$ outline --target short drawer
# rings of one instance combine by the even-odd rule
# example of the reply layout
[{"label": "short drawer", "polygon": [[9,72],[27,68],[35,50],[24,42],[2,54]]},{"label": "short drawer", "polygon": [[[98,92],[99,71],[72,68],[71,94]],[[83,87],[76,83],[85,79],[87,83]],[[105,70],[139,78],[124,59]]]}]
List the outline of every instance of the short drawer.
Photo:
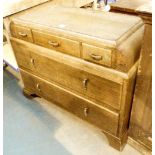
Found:
[{"label": "short drawer", "polygon": [[13,37],[24,40],[29,42],[33,42],[33,39],[31,29],[26,27],[13,24],[11,24],[11,33]]},{"label": "short drawer", "polygon": [[82,53],[83,59],[93,62],[95,62],[95,63],[110,67],[111,67],[111,60],[112,62],[111,58],[112,60],[111,50],[99,48],[91,45],[85,44],[83,42],[82,46],[82,50],[83,48]]},{"label": "short drawer", "polygon": [[[58,105],[61,106],[66,109],[70,112],[91,123],[103,130],[106,130],[111,132],[116,135],[117,134],[119,115],[119,113],[115,112],[103,107],[98,106],[93,102],[86,100],[85,99],[58,86],[52,83],[47,82],[47,81],[37,77],[24,71],[25,70],[21,70],[21,74],[23,78],[25,89],[34,91],[33,90],[35,89],[35,93],[40,96],[52,101]],[[27,82],[31,80],[31,85]]]},{"label": "short drawer", "polygon": [[73,56],[80,57],[80,44],[79,42],[64,38],[42,32],[36,31],[38,30],[33,30],[34,42],[38,45],[40,45],[44,47],[56,50],[56,51],[60,51],[60,52],[68,54]]}]

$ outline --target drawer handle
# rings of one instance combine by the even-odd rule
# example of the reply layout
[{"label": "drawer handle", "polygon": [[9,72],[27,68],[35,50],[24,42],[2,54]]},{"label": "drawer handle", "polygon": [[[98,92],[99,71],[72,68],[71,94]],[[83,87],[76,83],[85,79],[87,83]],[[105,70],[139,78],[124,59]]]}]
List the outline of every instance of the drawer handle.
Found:
[{"label": "drawer handle", "polygon": [[34,66],[34,59],[32,58],[31,57],[30,61]]},{"label": "drawer handle", "polygon": [[83,86],[86,91],[87,89],[87,84],[89,80],[88,79],[84,79],[83,82]]},{"label": "drawer handle", "polygon": [[36,86],[39,92],[40,90],[41,92],[40,85],[41,84],[36,84],[38,85]]},{"label": "drawer handle", "polygon": [[59,43],[57,42],[48,41],[48,44],[54,47],[59,47]]},{"label": "drawer handle", "polygon": [[89,110],[88,108],[84,108],[84,114],[87,118]]},{"label": "drawer handle", "polygon": [[93,54],[90,54],[90,57],[95,60],[99,61],[102,60],[102,56],[97,55]]},{"label": "drawer handle", "polygon": [[27,34],[26,33],[18,32],[19,35],[23,37],[27,37]]}]

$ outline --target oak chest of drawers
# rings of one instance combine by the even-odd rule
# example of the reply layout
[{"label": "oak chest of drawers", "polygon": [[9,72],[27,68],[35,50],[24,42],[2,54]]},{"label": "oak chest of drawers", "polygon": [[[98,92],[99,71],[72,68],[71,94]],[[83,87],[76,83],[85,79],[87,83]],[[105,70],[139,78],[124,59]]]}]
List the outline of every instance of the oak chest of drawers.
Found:
[{"label": "oak chest of drawers", "polygon": [[24,86],[24,92],[30,95],[35,94],[49,100],[73,113],[74,114],[100,128],[107,136],[111,145],[117,149],[121,150],[126,142],[127,138],[128,124],[132,100],[135,78],[139,56],[140,47],[143,31],[143,26],[142,21],[138,17],[120,14],[97,12],[74,8],[54,7],[46,5],[43,7],[37,7],[16,17],[12,18],[10,26],[12,36],[11,41],[20,70]]}]

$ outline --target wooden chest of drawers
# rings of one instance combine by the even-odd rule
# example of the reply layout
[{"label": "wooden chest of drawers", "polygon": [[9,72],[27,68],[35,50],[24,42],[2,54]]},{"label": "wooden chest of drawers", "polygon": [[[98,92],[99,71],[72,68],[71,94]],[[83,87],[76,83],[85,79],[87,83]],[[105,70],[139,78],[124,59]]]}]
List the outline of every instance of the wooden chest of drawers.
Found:
[{"label": "wooden chest of drawers", "polygon": [[127,138],[128,125],[134,86],[135,77],[138,63],[140,47],[143,31],[143,25],[141,20],[137,17],[119,14],[96,12],[74,8],[53,7],[46,5],[46,7],[38,7],[13,18],[10,27],[12,35],[11,41],[20,70],[24,85],[24,92],[30,95],[35,94],[45,98],[64,108],[83,119],[99,127],[107,136],[111,145],[117,149],[121,150],[126,142]]}]

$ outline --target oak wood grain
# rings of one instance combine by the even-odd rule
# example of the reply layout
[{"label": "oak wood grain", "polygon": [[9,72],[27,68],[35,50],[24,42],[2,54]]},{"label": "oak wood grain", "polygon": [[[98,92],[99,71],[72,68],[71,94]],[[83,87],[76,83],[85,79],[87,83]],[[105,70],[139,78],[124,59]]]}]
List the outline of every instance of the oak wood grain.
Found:
[{"label": "oak wood grain", "polygon": [[[66,65],[61,62],[61,63],[54,60],[52,59],[54,58],[47,54],[43,55],[45,56],[39,54],[38,51],[34,52],[31,48],[22,46],[16,42],[12,43],[12,45],[15,49],[16,56],[18,64],[23,68],[30,70],[31,70],[36,74],[41,77],[43,77],[47,80],[51,82],[54,81],[67,88],[94,99],[95,100],[101,105],[103,104],[107,104],[119,110],[120,106],[121,91],[122,87],[120,84],[114,82],[104,78],[98,77],[100,76],[95,76],[91,73],[90,73],[83,71],[83,68],[79,69],[75,67],[70,65],[70,64]],[[26,53],[27,55],[26,60],[21,60],[24,58],[22,53]],[[24,67],[23,61],[26,63]],[[21,53],[21,55],[19,54],[17,53]]]},{"label": "oak wood grain", "polygon": [[148,2],[148,1],[152,2],[150,1],[152,0],[120,0],[115,3],[111,4],[111,10],[114,11],[119,11],[125,13],[130,13],[137,14],[136,9],[142,5]]},{"label": "oak wood grain", "polygon": [[112,51],[108,49],[104,49],[93,46],[86,44],[82,44],[82,57],[86,60],[97,63],[98,64],[100,64],[106,66],[111,67],[112,61]]},{"label": "oak wood grain", "polygon": [[[84,9],[53,6],[44,5],[44,7],[36,7],[28,12],[25,12],[13,18],[12,19],[11,27],[14,25],[26,27],[31,29],[35,33],[34,37],[40,45],[51,47],[46,44],[47,39],[56,39],[56,42],[62,41],[62,47],[57,47],[58,51],[66,51],[66,53],[74,55],[80,58],[83,53],[79,53],[78,49],[80,48],[80,51],[83,47],[81,43],[95,46],[102,49],[112,50],[112,58],[111,65],[106,62],[106,60],[109,61],[109,56],[104,54],[105,61],[102,65],[108,66],[117,70],[125,72],[128,72],[130,69],[139,58],[139,54],[142,37],[143,29],[143,24],[139,17],[131,16],[131,15],[108,13],[102,13],[98,11],[84,10]],[[75,42],[77,42],[77,46],[73,46]],[[81,47],[77,47],[79,43]],[[70,50],[68,47],[70,44]],[[35,35],[40,35],[36,37]],[[91,21],[97,21],[95,22]]]},{"label": "oak wood grain", "polygon": [[[83,119],[87,121],[92,123],[100,128],[100,129],[105,130],[109,130],[115,135],[116,135],[118,126],[118,122],[119,114],[103,107],[101,107],[90,101],[62,88],[52,83],[50,83],[47,81],[31,74],[23,70],[21,70],[21,72],[25,86],[26,91],[27,90],[30,90],[38,95],[39,95],[49,100],[53,101],[57,104],[61,106],[71,112]],[[89,111],[85,111],[85,108],[89,109],[87,110]],[[37,86],[37,85],[39,84],[39,90]],[[106,123],[110,121],[112,123]]]},{"label": "oak wood grain", "polygon": [[57,36],[51,35],[53,34],[48,34],[43,32],[35,31],[37,30],[32,30],[33,35],[34,39],[34,43],[35,43],[42,46],[56,50],[68,54],[78,57],[80,57],[80,43],[76,41],[71,40]]},{"label": "oak wood grain", "polygon": [[136,82],[134,97],[132,110],[131,115],[129,135],[132,139],[138,143],[143,147],[147,148],[150,152],[152,149],[152,8],[151,3],[147,3],[141,7],[140,6],[137,10],[139,14],[144,21],[145,25],[145,30],[144,34],[142,47],[141,51],[140,62],[138,69],[138,72]]},{"label": "oak wood grain", "polygon": [[[11,37],[10,39],[12,43],[12,46],[15,46],[14,51],[14,52],[22,50],[26,50],[26,51],[38,53],[43,56],[46,57],[48,56],[52,58],[53,60],[63,64],[73,66],[78,69],[82,69],[82,70],[100,77],[113,81],[119,84],[122,84],[124,79],[129,79],[132,74],[135,70],[135,66],[131,68],[131,72],[125,73],[109,68],[91,63],[88,62],[78,58],[74,57],[61,53],[43,47],[30,43],[24,41]],[[15,47],[19,46],[18,47],[18,48]]]},{"label": "oak wood grain", "polygon": [[34,42],[33,41],[32,33],[30,28],[24,27],[17,25],[13,25],[12,27],[11,25],[11,30],[12,36],[13,36],[20,39],[30,42]]},{"label": "oak wood grain", "polygon": [[[11,27],[18,26],[30,29],[32,33],[33,43],[25,40],[25,41],[15,36],[10,38],[22,74],[23,82],[25,77],[24,90],[30,94],[36,94],[49,100],[53,101],[57,104],[65,108],[83,119],[88,121],[100,128],[107,136],[111,145],[119,150],[123,147],[126,142],[131,105],[136,72],[139,60],[139,52],[141,44],[143,29],[143,24],[140,18],[135,16],[110,13],[104,13],[96,11],[54,6],[50,6],[46,4],[41,7],[36,7],[32,9],[12,18]],[[52,48],[46,43],[50,42],[53,47]],[[92,58],[88,58],[88,54]],[[102,58],[101,62],[98,61]]]}]

